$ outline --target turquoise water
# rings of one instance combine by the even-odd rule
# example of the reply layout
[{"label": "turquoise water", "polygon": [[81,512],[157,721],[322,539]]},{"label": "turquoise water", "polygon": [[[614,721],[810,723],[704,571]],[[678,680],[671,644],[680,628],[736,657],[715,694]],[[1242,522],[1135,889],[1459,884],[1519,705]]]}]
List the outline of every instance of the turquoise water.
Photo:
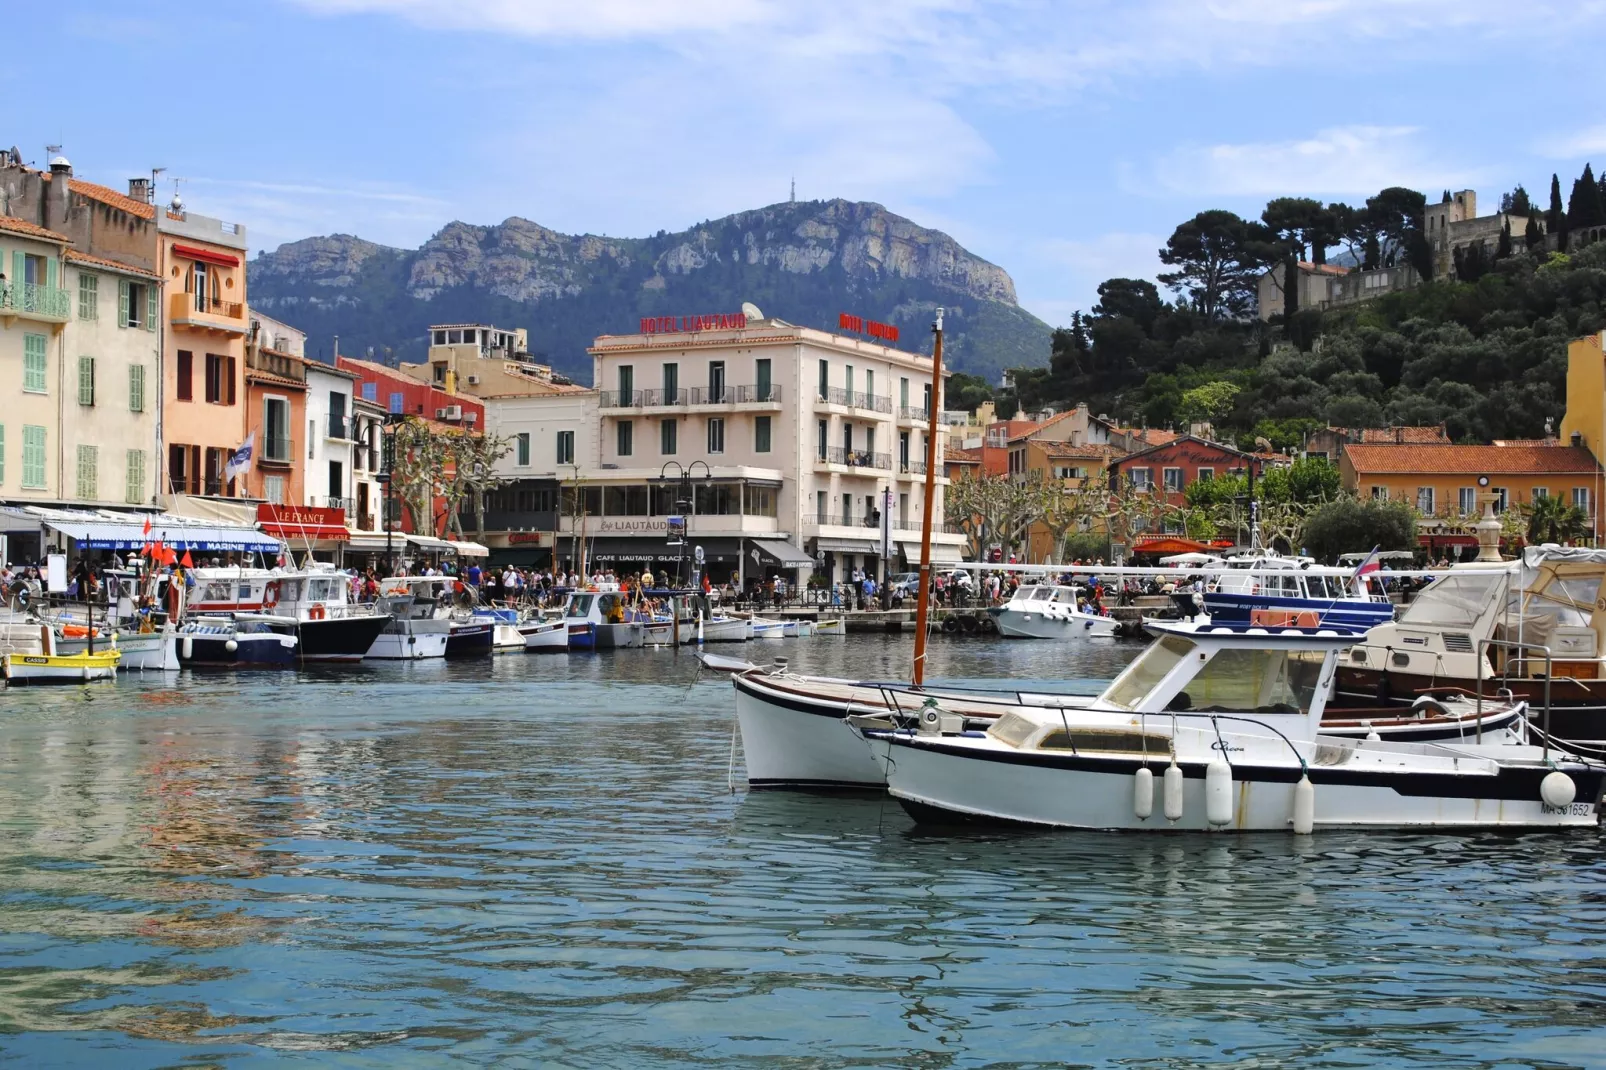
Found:
[{"label": "turquoise water", "polygon": [[[755,793],[728,790],[732,746],[729,686],[667,650],[288,673],[149,676],[104,688],[0,692],[0,1062],[24,1066],[780,1066],[1473,1067],[1606,1065],[1606,866],[1601,835],[1250,836],[926,835],[881,799]],[[933,676],[1090,681],[1111,676],[1138,647],[949,641],[933,647]],[[797,668],[867,677],[900,675],[910,655],[907,639],[859,637],[748,645],[748,656],[788,655]]]}]

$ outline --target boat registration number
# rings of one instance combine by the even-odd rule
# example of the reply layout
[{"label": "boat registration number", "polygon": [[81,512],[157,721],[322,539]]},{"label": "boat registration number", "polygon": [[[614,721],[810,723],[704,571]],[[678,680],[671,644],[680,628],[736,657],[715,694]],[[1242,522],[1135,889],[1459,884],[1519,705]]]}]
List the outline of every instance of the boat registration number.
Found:
[{"label": "boat registration number", "polygon": [[1595,807],[1593,803],[1586,801],[1578,801],[1562,807],[1553,807],[1547,804],[1541,804],[1542,814],[1549,816],[1588,817],[1593,814]]}]

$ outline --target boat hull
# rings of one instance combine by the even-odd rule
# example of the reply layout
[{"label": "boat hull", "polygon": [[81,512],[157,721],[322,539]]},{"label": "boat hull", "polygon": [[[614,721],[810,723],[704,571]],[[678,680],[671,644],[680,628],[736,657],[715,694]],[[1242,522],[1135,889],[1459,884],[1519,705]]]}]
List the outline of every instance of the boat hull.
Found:
[{"label": "boat hull", "polygon": [[391,620],[387,615],[359,615],[346,617],[332,617],[316,620],[303,620],[297,623],[296,631],[298,640],[297,651],[300,660],[306,662],[354,662],[366,657]]},{"label": "boat hull", "polygon": [[885,776],[860,735],[847,724],[841,704],[831,701],[813,701],[804,696],[786,694],[765,684],[763,678],[739,674],[734,677],[737,716],[749,784],[754,788],[881,789]]},{"label": "boat hull", "polygon": [[1010,638],[1043,639],[1113,638],[1119,623],[1113,618],[1083,614],[1070,615],[1064,618],[1015,610],[1007,606],[997,612],[995,617],[1000,635]]},{"label": "boat hull", "polygon": [[745,642],[747,638],[747,621],[735,618],[714,618],[703,622],[702,642],[707,643],[734,643]]},{"label": "boat hull", "polygon": [[[177,671],[180,667],[176,635],[170,631],[158,631],[147,633],[118,633],[117,649],[121,656],[118,666],[118,671]],[[88,652],[87,639],[72,638],[56,640],[56,648],[60,653],[71,654]],[[96,638],[96,652],[104,650],[107,644],[104,638]]]},{"label": "boat hull", "polygon": [[520,630],[524,640],[525,651],[535,653],[560,653],[568,651],[568,627],[563,621],[551,621],[533,625],[521,626]]},{"label": "boat hull", "polygon": [[[984,824],[1119,831],[1289,831],[1299,766],[1233,766],[1234,815],[1228,824],[1213,827],[1207,820],[1205,762],[1179,762],[1184,777],[1182,818],[1168,823],[1161,805],[1163,761],[1151,761],[1156,803],[1148,819],[1137,818],[1133,803],[1134,776],[1143,763],[1135,757],[1109,758],[1059,753],[1052,756],[975,749],[942,742],[914,742],[886,734],[866,740],[867,752],[885,757],[889,791],[918,823],[935,824]],[[1556,810],[1541,803],[1538,784],[1549,768],[1536,762],[1532,767],[1501,770],[1498,774],[1413,773],[1391,776],[1372,769],[1348,771],[1312,765],[1308,772],[1315,789],[1315,830],[1351,827],[1531,827],[1594,826],[1603,775],[1570,772],[1578,783],[1578,801]]]},{"label": "boat hull", "polygon": [[[1476,680],[1356,667],[1350,664],[1341,664],[1335,676],[1334,695],[1328,707],[1336,712],[1355,707],[1408,706],[1423,694],[1435,691],[1475,693],[1479,684]],[[1551,680],[1549,732],[1558,739],[1585,744],[1606,743],[1606,684],[1598,680],[1579,680],[1558,675]],[[1514,699],[1531,704],[1530,718],[1537,727],[1544,724],[1545,687],[1543,679],[1514,679],[1508,681],[1484,680],[1483,690],[1492,699],[1497,688],[1508,687]]]},{"label": "boat hull", "polygon": [[493,652],[495,623],[491,621],[472,621],[465,623],[452,623],[451,630],[446,643],[445,656],[451,658],[488,656]]},{"label": "boat hull", "polygon": [[59,654],[32,654],[9,652],[0,656],[0,673],[11,685],[62,683],[80,683],[113,680],[121,656],[115,650],[95,653]]},{"label": "boat hull", "polygon": [[444,658],[450,631],[449,622],[441,620],[392,618],[373,642],[364,656],[366,659],[411,661]]},{"label": "boat hull", "polygon": [[[250,633],[237,633],[224,628],[199,632],[181,632],[179,636],[180,662],[186,666],[241,667],[274,667],[295,665],[297,658],[296,651],[297,641],[295,636],[272,632]],[[228,648],[232,641],[234,649]]]},{"label": "boat hull", "polygon": [[1390,603],[1356,599],[1325,599],[1262,595],[1245,592],[1228,592],[1216,591],[1203,595],[1203,610],[1216,623],[1245,625],[1256,623],[1258,614],[1315,614],[1324,626],[1365,630],[1394,620],[1394,606]]},{"label": "boat hull", "polygon": [[641,648],[645,642],[645,624],[637,622],[631,623],[603,623],[594,625],[595,649],[601,650],[614,649]]}]

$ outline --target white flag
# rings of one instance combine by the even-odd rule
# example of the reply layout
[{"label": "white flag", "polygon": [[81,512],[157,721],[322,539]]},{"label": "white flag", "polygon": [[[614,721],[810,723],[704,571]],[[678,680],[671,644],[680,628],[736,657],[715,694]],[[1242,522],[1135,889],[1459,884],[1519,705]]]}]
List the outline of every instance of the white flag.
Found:
[{"label": "white flag", "polygon": [[225,465],[224,473],[226,479],[232,480],[240,473],[250,469],[253,457],[255,432],[253,430],[244,442],[229,458]]}]

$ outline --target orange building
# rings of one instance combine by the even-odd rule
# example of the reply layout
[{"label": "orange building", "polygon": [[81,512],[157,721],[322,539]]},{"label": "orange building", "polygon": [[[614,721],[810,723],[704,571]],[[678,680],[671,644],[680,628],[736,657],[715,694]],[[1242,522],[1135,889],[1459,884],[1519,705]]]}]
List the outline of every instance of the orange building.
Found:
[{"label": "orange building", "polygon": [[263,345],[261,340],[251,340],[246,350],[244,421],[246,436],[255,435],[253,465],[240,479],[239,493],[243,496],[259,498],[270,504],[298,506],[304,502],[304,449],[298,451],[293,429],[306,429],[307,366],[304,358]]},{"label": "orange building", "polygon": [[[165,315],[163,439],[165,443],[166,487],[170,492],[238,497],[244,490],[225,477],[226,460],[245,440],[249,424],[244,387],[247,330],[245,253],[247,245],[245,227],[185,211],[176,196],[172,205],[156,212],[159,236],[159,272],[167,287],[165,306],[159,313],[153,296],[148,313]],[[147,309],[130,309],[128,314],[147,315]]]},{"label": "orange building", "polygon": [[[1541,497],[1560,497],[1585,511],[1592,534],[1601,530],[1600,495],[1602,469],[1590,452],[1580,446],[1563,445],[1553,439],[1489,445],[1423,444],[1402,445],[1353,443],[1346,445],[1339,463],[1344,485],[1363,497],[1408,501],[1423,515],[1425,531],[1440,526],[1426,522],[1433,518],[1475,518],[1481,511],[1478,494],[1494,494],[1498,513],[1514,506],[1528,506]],[[1435,544],[1449,544],[1471,536],[1432,536]]]}]

